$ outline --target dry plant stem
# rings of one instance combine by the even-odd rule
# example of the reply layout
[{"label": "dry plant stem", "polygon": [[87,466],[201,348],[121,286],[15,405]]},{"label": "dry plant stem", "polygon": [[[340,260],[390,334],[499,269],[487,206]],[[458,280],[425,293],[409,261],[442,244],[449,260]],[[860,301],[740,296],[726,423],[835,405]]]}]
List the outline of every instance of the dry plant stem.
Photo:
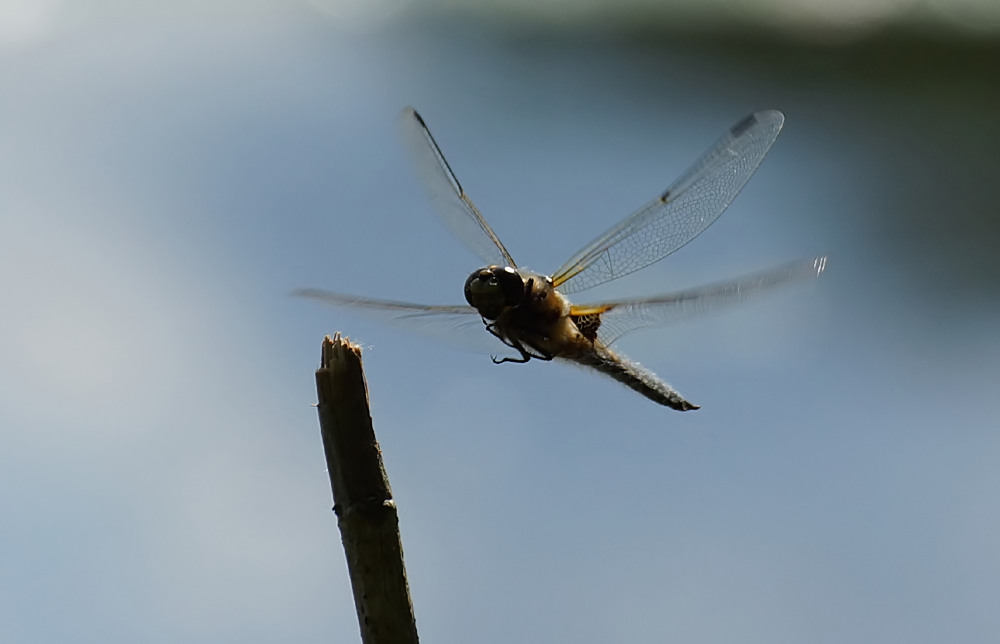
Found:
[{"label": "dry plant stem", "polygon": [[362,368],[360,348],[337,335],[333,339],[325,337],[322,348],[321,368],[316,371],[319,419],[334,501],[353,590],[363,644],[416,644],[418,640],[413,610],[404,568],[397,512],[373,428],[369,409],[367,387]]}]

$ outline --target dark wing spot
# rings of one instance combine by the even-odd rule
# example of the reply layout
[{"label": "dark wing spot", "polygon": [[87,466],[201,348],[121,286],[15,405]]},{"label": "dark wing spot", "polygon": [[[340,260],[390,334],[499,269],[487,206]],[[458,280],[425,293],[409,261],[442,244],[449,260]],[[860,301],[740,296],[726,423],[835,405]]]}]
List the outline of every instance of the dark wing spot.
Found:
[{"label": "dark wing spot", "polygon": [[571,319],[577,327],[581,334],[591,342],[595,341],[601,324],[600,314],[587,314],[585,315],[571,316]]},{"label": "dark wing spot", "polygon": [[756,114],[751,114],[732,127],[730,131],[733,137],[737,138],[746,132],[747,130],[758,122]]},{"label": "dark wing spot", "polygon": [[668,189],[668,190],[663,193],[659,198],[662,203],[664,203],[668,202],[671,196],[671,190]]}]

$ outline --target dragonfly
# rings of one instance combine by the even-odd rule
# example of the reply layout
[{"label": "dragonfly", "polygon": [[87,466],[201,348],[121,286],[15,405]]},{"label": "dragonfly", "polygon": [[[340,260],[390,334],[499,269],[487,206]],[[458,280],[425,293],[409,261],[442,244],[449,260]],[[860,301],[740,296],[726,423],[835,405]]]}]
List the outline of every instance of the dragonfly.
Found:
[{"label": "dragonfly", "polygon": [[520,268],[462,186],[420,114],[410,106],[400,116],[402,135],[413,157],[419,175],[445,225],[486,263],[465,279],[465,305],[429,305],[356,296],[313,288],[299,289],[295,294],[342,308],[352,309],[414,328],[453,335],[453,331],[479,327],[478,334],[511,348],[516,355],[491,358],[495,364],[564,360],[604,374],[657,403],[679,411],[700,409],[651,371],[612,349],[612,344],[623,335],[637,329],[668,324],[748,300],[789,282],[820,276],[828,262],[824,255],[722,282],[646,297],[575,304],[566,296],[615,280],[659,261],[692,241],[714,223],[746,184],[776,140],[785,120],[781,112],[773,109],[754,112],[731,127],[667,189],[579,250],[549,276]]}]

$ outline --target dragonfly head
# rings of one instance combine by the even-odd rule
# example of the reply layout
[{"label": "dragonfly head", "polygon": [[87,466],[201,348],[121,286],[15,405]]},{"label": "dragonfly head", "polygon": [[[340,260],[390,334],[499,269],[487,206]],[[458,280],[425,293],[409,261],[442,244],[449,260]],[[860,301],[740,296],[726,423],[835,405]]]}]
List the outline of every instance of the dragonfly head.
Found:
[{"label": "dragonfly head", "polygon": [[496,320],[505,309],[519,304],[525,296],[525,283],[520,274],[512,267],[491,266],[474,271],[466,281],[464,291],[466,299],[485,319]]}]

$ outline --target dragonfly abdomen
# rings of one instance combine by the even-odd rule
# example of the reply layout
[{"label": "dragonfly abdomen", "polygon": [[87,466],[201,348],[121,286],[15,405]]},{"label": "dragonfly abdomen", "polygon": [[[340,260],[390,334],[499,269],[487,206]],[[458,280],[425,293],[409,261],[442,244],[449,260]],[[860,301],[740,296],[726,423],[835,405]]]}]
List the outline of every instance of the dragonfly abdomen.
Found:
[{"label": "dragonfly abdomen", "polygon": [[605,348],[594,346],[592,351],[582,352],[566,358],[584,366],[592,368],[614,379],[655,402],[679,411],[695,410],[700,407],[687,401],[668,384],[647,369],[620,356]]}]

